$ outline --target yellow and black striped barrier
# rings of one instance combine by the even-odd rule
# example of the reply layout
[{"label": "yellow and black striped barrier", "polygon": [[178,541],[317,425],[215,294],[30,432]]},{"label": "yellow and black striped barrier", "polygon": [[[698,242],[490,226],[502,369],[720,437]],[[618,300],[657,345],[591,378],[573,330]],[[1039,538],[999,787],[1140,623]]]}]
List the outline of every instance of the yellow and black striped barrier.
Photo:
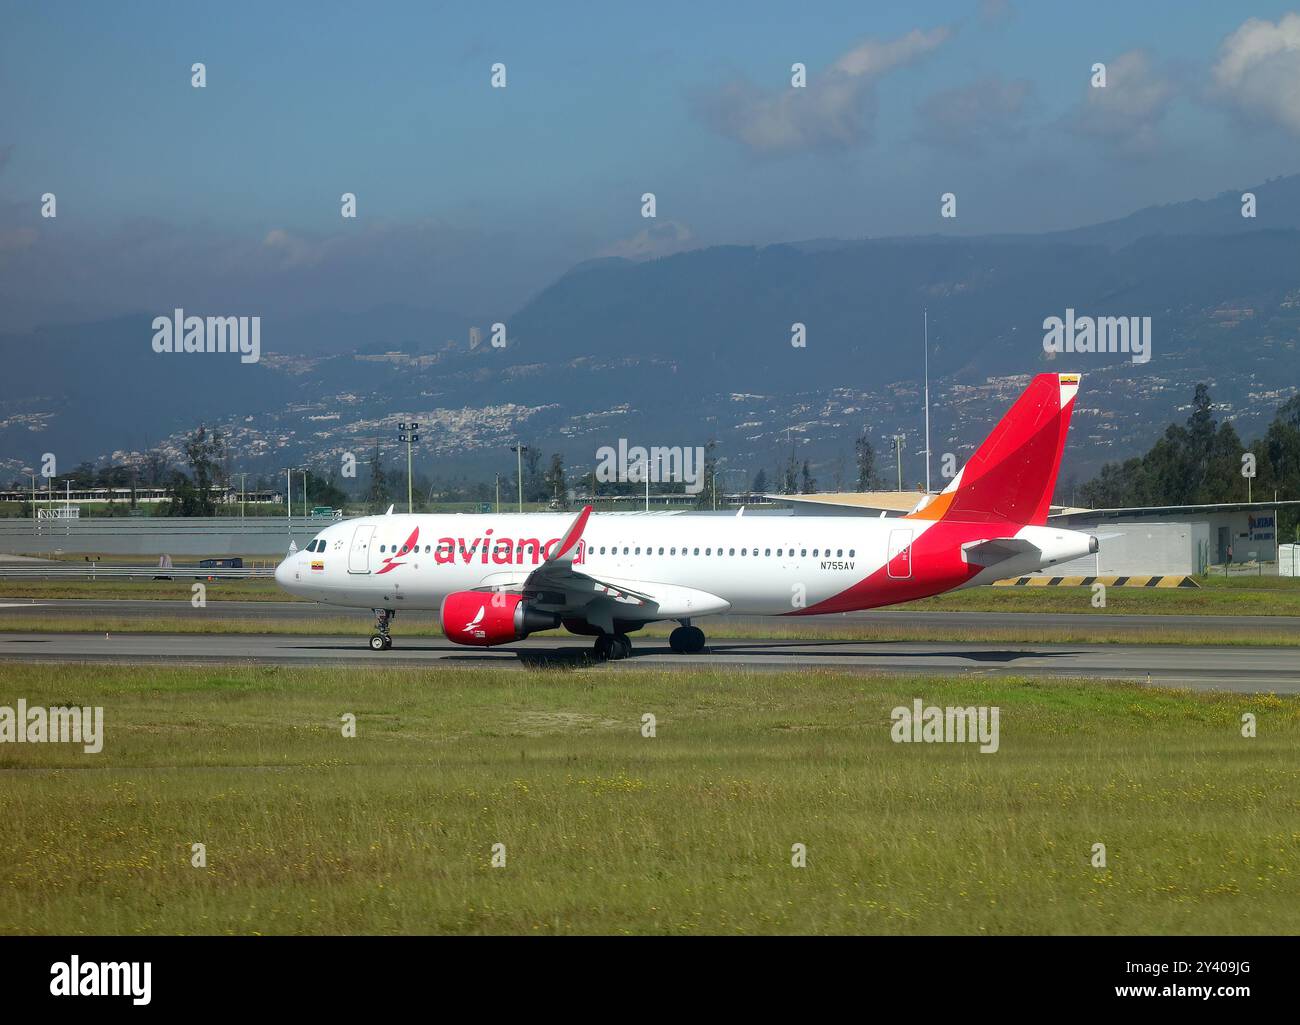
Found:
[{"label": "yellow and black striped barrier", "polygon": [[1050,586],[1089,587],[1098,583],[1108,587],[1181,588],[1196,588],[1200,586],[1192,576],[1183,575],[1080,576],[1055,577],[1037,575],[1005,579],[994,582],[994,586]]}]

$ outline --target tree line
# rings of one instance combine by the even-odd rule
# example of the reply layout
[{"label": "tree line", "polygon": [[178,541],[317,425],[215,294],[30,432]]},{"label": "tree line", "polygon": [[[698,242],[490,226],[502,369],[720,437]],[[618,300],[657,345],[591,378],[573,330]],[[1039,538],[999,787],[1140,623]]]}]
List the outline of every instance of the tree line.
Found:
[{"label": "tree line", "polygon": [[[1262,436],[1244,443],[1231,421],[1217,421],[1208,386],[1202,382],[1195,387],[1191,412],[1184,423],[1171,423],[1147,453],[1118,462],[1105,463],[1096,477],[1078,488],[1082,504],[1092,508],[1205,504],[1245,502],[1248,492],[1247,480],[1242,475],[1244,456],[1252,457],[1255,473],[1249,489],[1255,501],[1300,497],[1300,393],[1281,405]],[[1298,515],[1292,510],[1279,510],[1278,538],[1282,540],[1294,531]]]}]

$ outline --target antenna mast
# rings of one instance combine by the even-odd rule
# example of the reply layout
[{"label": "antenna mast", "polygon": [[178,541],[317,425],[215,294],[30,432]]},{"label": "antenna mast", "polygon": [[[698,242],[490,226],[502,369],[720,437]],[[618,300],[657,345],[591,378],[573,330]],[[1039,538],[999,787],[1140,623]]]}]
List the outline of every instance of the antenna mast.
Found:
[{"label": "antenna mast", "polygon": [[926,486],[926,494],[931,493],[930,469],[931,456],[930,443],[929,389],[928,372],[928,310],[923,306],[923,337],[924,359],[924,393],[925,427]]}]

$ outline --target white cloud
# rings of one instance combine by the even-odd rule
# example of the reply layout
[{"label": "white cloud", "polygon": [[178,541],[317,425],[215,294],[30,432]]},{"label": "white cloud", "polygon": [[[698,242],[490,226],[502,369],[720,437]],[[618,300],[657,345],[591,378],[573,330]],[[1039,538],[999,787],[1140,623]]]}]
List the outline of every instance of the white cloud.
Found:
[{"label": "white cloud", "polygon": [[280,228],[270,229],[263,239],[261,247],[265,252],[276,255],[280,268],[295,268],[312,266],[321,262],[327,255],[328,243],[313,242]]},{"label": "white cloud", "polygon": [[756,152],[774,153],[823,148],[848,148],[870,140],[877,106],[875,83],[889,71],[913,63],[942,45],[952,35],[950,28],[940,27],[927,32],[918,29],[892,41],[866,40],[847,52],[820,74],[810,72],[806,87],[765,91],[742,79],[732,81],[715,94],[696,99],[697,111],[715,130]]},{"label": "white cloud", "polygon": [[1249,19],[1221,42],[1219,58],[1212,71],[1215,92],[1250,118],[1279,124],[1292,133],[1300,135],[1300,14],[1288,13],[1275,23],[1255,18]]},{"label": "white cloud", "polygon": [[1106,86],[1093,88],[1090,81],[1086,84],[1084,100],[1068,120],[1069,128],[1080,135],[1095,138],[1129,153],[1146,153],[1158,149],[1161,143],[1158,127],[1176,93],[1172,81],[1154,65],[1149,55],[1144,50],[1132,50],[1106,62]]},{"label": "white cloud", "polygon": [[599,255],[607,257],[621,257],[634,260],[646,260],[669,255],[687,248],[693,236],[689,228],[681,223],[669,220],[649,226],[629,238],[621,240],[604,249]]}]

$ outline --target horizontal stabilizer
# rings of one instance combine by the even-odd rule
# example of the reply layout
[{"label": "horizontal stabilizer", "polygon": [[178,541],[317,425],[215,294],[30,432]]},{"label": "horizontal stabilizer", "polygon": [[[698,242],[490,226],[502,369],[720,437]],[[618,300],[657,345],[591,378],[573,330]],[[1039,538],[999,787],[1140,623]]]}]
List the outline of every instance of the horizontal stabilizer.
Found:
[{"label": "horizontal stabilizer", "polygon": [[968,564],[986,567],[993,566],[1017,556],[1029,554],[1039,554],[1041,549],[1027,540],[1016,538],[1002,538],[968,543],[962,546],[964,557]]}]

